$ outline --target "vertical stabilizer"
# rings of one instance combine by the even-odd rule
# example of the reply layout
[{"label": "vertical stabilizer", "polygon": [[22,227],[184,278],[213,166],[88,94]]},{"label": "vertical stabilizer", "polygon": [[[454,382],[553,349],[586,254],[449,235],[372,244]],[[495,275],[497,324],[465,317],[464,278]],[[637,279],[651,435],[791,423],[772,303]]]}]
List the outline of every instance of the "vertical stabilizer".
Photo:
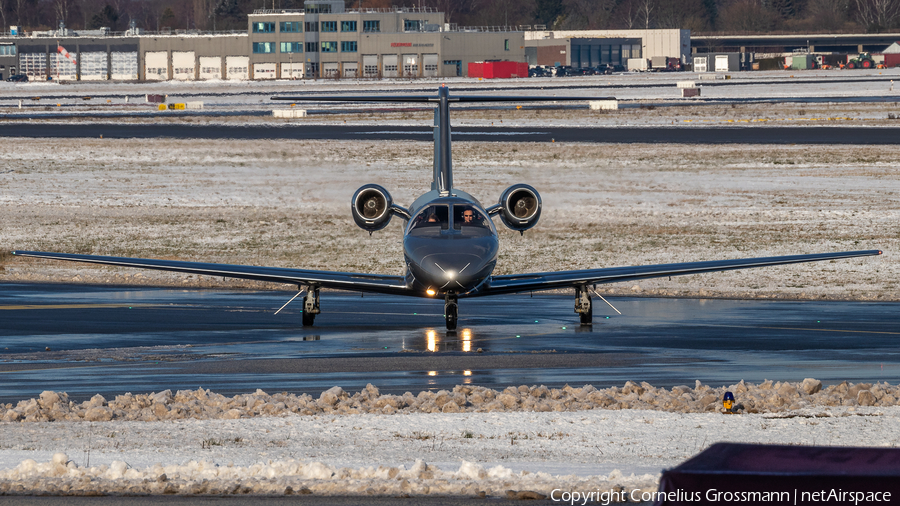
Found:
[{"label": "vertical stabilizer", "polygon": [[440,152],[440,131],[439,124],[440,118],[439,109],[435,107],[434,112],[433,139],[433,147],[434,151],[433,158],[433,180],[431,186],[432,191],[438,190],[438,182],[440,179],[440,166],[439,162]]},{"label": "vertical stabilizer", "polygon": [[449,89],[445,86],[440,86],[438,96],[438,106],[436,110],[435,127],[435,146],[434,179],[432,188],[438,190],[441,195],[449,195],[452,189],[452,166],[449,111]]}]

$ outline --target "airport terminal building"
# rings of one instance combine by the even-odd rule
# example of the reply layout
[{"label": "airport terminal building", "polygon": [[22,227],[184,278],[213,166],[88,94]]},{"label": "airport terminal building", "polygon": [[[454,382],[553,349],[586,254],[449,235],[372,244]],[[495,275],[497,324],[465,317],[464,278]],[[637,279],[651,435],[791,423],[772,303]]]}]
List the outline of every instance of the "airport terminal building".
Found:
[{"label": "airport terminal building", "polygon": [[4,78],[17,73],[27,74],[31,80],[163,80],[343,78],[405,78],[465,76],[470,62],[497,60],[524,61],[524,32],[508,27],[460,27],[442,22],[445,14],[425,8],[345,9],[343,0],[308,0],[302,10],[258,10],[249,15],[247,33],[211,34],[177,32],[173,34],[145,34],[133,28],[121,36],[104,34],[102,30],[76,34],[66,29],[0,38],[0,74]]}]

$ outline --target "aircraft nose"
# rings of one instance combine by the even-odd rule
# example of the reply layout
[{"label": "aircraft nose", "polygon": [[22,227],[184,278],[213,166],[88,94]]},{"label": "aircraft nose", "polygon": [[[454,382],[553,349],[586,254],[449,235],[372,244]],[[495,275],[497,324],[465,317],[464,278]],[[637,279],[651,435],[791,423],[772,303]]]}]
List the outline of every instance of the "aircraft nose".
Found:
[{"label": "aircraft nose", "polygon": [[421,265],[431,283],[439,290],[467,290],[482,280],[478,278],[484,268],[485,260],[477,255],[463,254],[433,254],[425,257]]}]

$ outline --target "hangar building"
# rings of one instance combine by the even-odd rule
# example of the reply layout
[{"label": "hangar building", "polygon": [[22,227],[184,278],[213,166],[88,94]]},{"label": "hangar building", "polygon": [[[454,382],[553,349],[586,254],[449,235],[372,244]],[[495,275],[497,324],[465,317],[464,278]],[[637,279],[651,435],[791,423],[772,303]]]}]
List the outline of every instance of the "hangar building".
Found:
[{"label": "hangar building", "polygon": [[588,30],[566,31],[525,31],[525,60],[531,65],[586,67],[594,67],[601,64],[627,65],[627,59],[651,59],[655,57],[679,58],[681,62],[688,62],[691,52],[691,41],[690,30],[672,29],[656,29],[652,30]]}]

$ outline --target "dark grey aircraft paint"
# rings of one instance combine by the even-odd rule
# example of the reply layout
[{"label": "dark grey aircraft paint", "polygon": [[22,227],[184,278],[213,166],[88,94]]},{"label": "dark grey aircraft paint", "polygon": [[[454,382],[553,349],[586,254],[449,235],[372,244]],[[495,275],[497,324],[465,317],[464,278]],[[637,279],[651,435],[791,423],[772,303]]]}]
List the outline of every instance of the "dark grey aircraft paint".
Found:
[{"label": "dark grey aircraft paint", "polygon": [[507,228],[523,233],[537,224],[541,211],[541,199],[537,190],[525,184],[515,184],[502,193],[497,204],[485,207],[473,196],[453,186],[449,103],[578,101],[610,99],[606,97],[451,96],[447,87],[441,86],[436,95],[315,96],[277,97],[273,99],[294,101],[421,102],[436,105],[434,165],[432,187],[407,208],[395,204],[388,190],[375,184],[364,185],[351,197],[351,213],[356,224],[371,233],[383,229],[395,216],[405,220],[403,247],[406,273],[399,276],[279,268],[42,252],[14,251],[13,255],[134,267],[297,284],[303,295],[303,324],[310,327],[319,311],[320,288],[328,288],[423,297],[443,297],[446,328],[451,331],[456,330],[459,298],[564,288],[575,288],[575,310],[583,326],[592,324],[592,293],[596,284],[815,261],[841,259],[882,254],[880,250],[795,255],[772,257],[505,275],[493,276],[500,244],[492,218],[495,214]]}]

